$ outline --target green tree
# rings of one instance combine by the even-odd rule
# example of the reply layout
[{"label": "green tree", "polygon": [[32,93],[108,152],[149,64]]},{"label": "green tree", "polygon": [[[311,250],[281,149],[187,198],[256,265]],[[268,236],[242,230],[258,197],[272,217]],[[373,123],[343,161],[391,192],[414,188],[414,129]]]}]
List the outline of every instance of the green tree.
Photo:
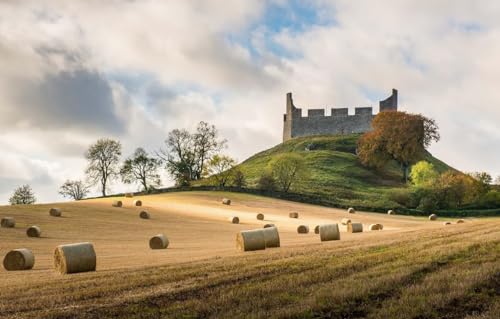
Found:
[{"label": "green tree", "polygon": [[95,185],[100,184],[102,195],[106,197],[106,191],[110,181],[118,177],[119,175],[119,171],[118,167],[121,154],[121,143],[118,141],[110,139],[99,139],[95,144],[91,145],[85,154],[88,164],[86,171],[86,174],[91,184]]},{"label": "green tree", "polygon": [[211,125],[201,120],[198,125],[196,131],[192,136],[194,149],[195,159],[194,175],[195,179],[200,179],[205,169],[206,162],[210,160],[213,156],[219,153],[226,144],[227,140],[220,140],[218,137],[218,131],[214,125]]},{"label": "green tree", "polygon": [[443,208],[456,208],[462,206],[467,201],[471,201],[474,199],[471,194],[472,181],[470,177],[462,173],[449,170],[439,176],[436,187],[434,189],[434,193],[440,198],[440,206]]},{"label": "green tree", "polygon": [[493,181],[492,176],[486,172],[473,172],[469,174],[473,179],[477,181],[476,185],[476,189],[478,193],[478,196],[482,196],[486,194],[491,189],[491,185]]},{"label": "green tree", "polygon": [[89,191],[89,187],[83,182],[79,180],[66,180],[66,182],[60,187],[59,194],[60,194],[64,197],[66,197],[71,198],[75,200],[80,200],[86,197]]},{"label": "green tree", "polygon": [[238,168],[237,168],[233,170],[232,179],[232,183],[236,188],[240,189],[246,186],[246,178],[243,172]]},{"label": "green tree", "polygon": [[33,204],[37,201],[34,194],[30,186],[31,185],[26,184],[15,189],[14,193],[13,194],[9,199],[9,203],[12,205]]},{"label": "green tree", "polygon": [[224,155],[214,155],[210,160],[208,164],[207,171],[207,175],[211,176],[216,180],[217,186],[221,187],[225,187],[227,183],[232,175],[232,168],[236,165],[236,161],[232,158],[228,156]]},{"label": "green tree", "polygon": [[280,190],[284,192],[288,192],[292,185],[303,178],[306,174],[306,167],[304,158],[297,154],[290,153],[288,154],[282,154],[278,156],[271,161],[270,166],[272,173]]},{"label": "green tree", "polygon": [[161,184],[160,176],[157,172],[161,164],[160,160],[149,155],[144,149],[139,147],[135,151],[133,155],[125,160],[120,171],[120,175],[122,176],[122,181],[127,184],[136,183],[136,182],[140,183],[146,192],[155,187]]},{"label": "green tree", "polygon": [[418,187],[422,187],[429,186],[435,183],[439,177],[439,173],[435,170],[433,164],[426,161],[421,161],[412,166],[410,174],[410,178],[413,184]]},{"label": "green tree", "polygon": [[195,159],[194,144],[192,136],[187,130],[174,129],[169,133],[165,142],[166,148],[162,149],[157,153],[160,159],[164,162],[168,172],[176,181],[177,186],[184,186],[189,185],[190,181],[195,178],[194,167],[196,161]]},{"label": "green tree", "polygon": [[392,112],[379,112],[372,122],[373,130],[363,135],[358,142],[358,156],[362,164],[369,167],[382,168],[388,161],[392,159],[398,162],[401,166],[404,180],[408,181],[408,169],[410,165],[422,158],[425,153],[425,149],[434,141],[439,141],[440,137],[435,121],[418,114],[410,114],[403,112]]},{"label": "green tree", "polygon": [[478,202],[482,207],[487,208],[496,208],[500,207],[500,191],[492,190],[490,190],[490,191],[481,197]]},{"label": "green tree", "polygon": [[215,126],[202,121],[198,125],[195,133],[191,133],[184,129],[174,129],[169,133],[165,142],[165,148],[161,148],[157,153],[158,157],[164,162],[168,172],[176,181],[176,185],[189,185],[191,181],[200,179],[202,175],[207,169],[206,165],[214,155],[218,154],[225,145],[227,141],[218,139],[218,132]]},{"label": "green tree", "polygon": [[497,176],[495,179],[494,184],[496,185],[500,185],[500,176]]}]

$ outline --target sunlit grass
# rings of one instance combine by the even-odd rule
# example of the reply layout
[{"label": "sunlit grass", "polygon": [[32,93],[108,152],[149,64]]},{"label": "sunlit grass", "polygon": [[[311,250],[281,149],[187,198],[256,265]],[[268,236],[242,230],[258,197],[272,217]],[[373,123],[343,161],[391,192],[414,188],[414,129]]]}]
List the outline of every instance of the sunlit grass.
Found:
[{"label": "sunlit grass", "polygon": [[408,233],[394,234],[375,243],[361,242],[352,246],[335,243],[307,247],[266,250],[266,254],[248,254],[237,257],[212,259],[205,261],[176,265],[112,271],[57,277],[3,287],[0,291],[0,307],[4,316],[51,318],[98,318],[192,317],[234,318],[238,317],[273,318],[315,318],[319,317],[350,318],[362,317],[379,318],[455,318],[467,316],[478,317],[482,313],[486,319],[498,309],[500,276],[500,223],[493,219],[460,227],[416,231]]}]

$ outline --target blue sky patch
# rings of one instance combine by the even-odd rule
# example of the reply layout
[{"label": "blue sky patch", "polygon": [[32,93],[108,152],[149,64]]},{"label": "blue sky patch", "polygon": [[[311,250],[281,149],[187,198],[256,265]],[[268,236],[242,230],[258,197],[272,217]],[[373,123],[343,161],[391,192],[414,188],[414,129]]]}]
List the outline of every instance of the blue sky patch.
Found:
[{"label": "blue sky patch", "polygon": [[[325,15],[326,9],[318,5],[316,1],[307,1],[289,0],[283,4],[275,3],[270,3],[266,9],[263,16],[258,20],[251,24],[249,28],[238,34],[230,33],[225,36],[226,40],[233,43],[237,43],[248,49],[253,58],[258,58],[261,54],[257,48],[252,43],[252,34],[255,32],[263,32],[264,36],[262,40],[266,50],[277,56],[292,59],[296,59],[301,57],[297,52],[293,52],[285,48],[275,41],[275,36],[283,32],[288,32],[291,34],[298,34],[306,32],[314,27],[323,26],[330,26],[336,24],[335,16],[331,16]],[[327,12],[331,12],[330,8]]]}]

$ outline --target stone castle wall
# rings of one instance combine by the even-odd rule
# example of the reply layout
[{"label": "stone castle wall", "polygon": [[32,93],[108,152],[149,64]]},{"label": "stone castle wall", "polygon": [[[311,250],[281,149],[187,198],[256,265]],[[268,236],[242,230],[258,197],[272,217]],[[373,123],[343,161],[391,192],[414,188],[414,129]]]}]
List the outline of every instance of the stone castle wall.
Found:
[{"label": "stone castle wall", "polygon": [[[373,111],[371,107],[356,107],[354,115],[348,115],[348,108],[331,108],[331,116],[325,116],[325,109],[308,109],[308,116],[302,117],[302,109],[296,107],[293,103],[292,94],[288,92],[287,97],[286,113],[284,116],[283,141],[296,137],[316,135],[335,135],[340,134],[363,133],[371,130],[371,123],[374,117]],[[388,98],[380,102],[380,111],[386,111],[397,110],[397,90],[393,89],[392,95]]]}]

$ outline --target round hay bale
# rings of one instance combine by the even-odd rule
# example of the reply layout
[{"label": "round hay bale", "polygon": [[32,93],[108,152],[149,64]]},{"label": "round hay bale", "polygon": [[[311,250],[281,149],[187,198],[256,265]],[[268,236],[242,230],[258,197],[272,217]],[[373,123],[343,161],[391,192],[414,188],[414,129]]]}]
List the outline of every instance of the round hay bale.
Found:
[{"label": "round hay bale", "polygon": [[395,212],[392,210],[388,210],[388,213],[386,214],[391,215],[395,215]]},{"label": "round hay bale", "polygon": [[264,228],[275,227],[275,224],[266,224],[262,227]]},{"label": "round hay bale", "polygon": [[350,207],[351,208],[348,208],[347,212],[350,214],[354,214],[356,212],[354,208]]},{"label": "round hay bale", "polygon": [[27,230],[26,232],[28,237],[40,237],[41,235],[41,229],[37,226],[30,226]]},{"label": "round hay bale", "polygon": [[354,233],[363,232],[363,224],[361,223],[351,223],[347,224],[347,231],[351,233]]},{"label": "round hay bale", "polygon": [[257,220],[264,220],[264,214],[260,213],[259,212],[256,216]]},{"label": "round hay bale", "polygon": [[122,201],[118,200],[116,200],[112,202],[112,206],[115,207],[122,207],[123,204]]},{"label": "round hay bale", "polygon": [[452,223],[448,221],[446,222],[444,222],[443,225],[451,225]]},{"label": "round hay bale", "polygon": [[369,230],[372,231],[381,230],[383,229],[383,225],[381,224],[373,224],[369,225]]},{"label": "round hay bale", "polygon": [[0,226],[4,228],[14,228],[15,226],[15,219],[12,217],[3,217],[0,222]]},{"label": "round hay bale", "polygon": [[268,248],[280,247],[280,239],[278,229],[275,227],[270,227],[262,230],[264,234],[265,242],[265,247]]},{"label": "round hay bale", "polygon": [[57,246],[54,252],[54,266],[55,270],[62,274],[67,274],[83,272],[96,271],[96,254],[92,243],[86,242],[81,243],[77,243]]},{"label": "round hay bale", "polygon": [[325,241],[340,240],[340,233],[339,229],[338,224],[328,224],[324,225],[320,225],[319,228],[320,239],[321,241]]},{"label": "round hay bale", "polygon": [[437,215],[436,214],[432,214],[429,216],[429,220],[433,221],[437,220]]},{"label": "round hay bale", "polygon": [[223,198],[222,200],[222,204],[227,205],[231,205],[231,200],[226,198]]},{"label": "round hay bale", "polygon": [[19,249],[12,250],[6,254],[4,258],[3,263],[4,268],[8,271],[24,270],[28,270],[33,268],[35,262],[35,258],[31,250],[23,248]]},{"label": "round hay bale", "polygon": [[232,216],[228,218],[229,222],[233,224],[239,224],[239,217],[235,216]]},{"label": "round hay bale", "polygon": [[142,206],[142,201],[140,200],[135,200],[133,203],[134,206]]},{"label": "round hay bale", "polygon": [[134,194],[133,196],[133,193],[126,193],[125,196],[127,198],[133,198]]},{"label": "round hay bale", "polygon": [[466,222],[462,219],[460,219],[456,221],[457,224],[464,223]]},{"label": "round hay bale", "polygon": [[236,248],[242,251],[247,251],[264,250],[266,247],[266,243],[264,231],[261,229],[254,230],[242,231],[236,234]]},{"label": "round hay bale", "polygon": [[60,217],[62,216],[62,212],[61,209],[57,208],[51,208],[49,211],[49,215],[55,217]]},{"label": "round hay bale", "polygon": [[343,225],[346,225],[352,222],[351,219],[347,218],[343,218],[341,221],[342,226]]},{"label": "round hay bale", "polygon": [[297,212],[293,212],[289,213],[289,218],[299,218],[299,213]]},{"label": "round hay bale", "polygon": [[305,234],[309,233],[309,226],[305,225],[299,225],[297,228],[297,233],[300,234]]},{"label": "round hay bale", "polygon": [[150,248],[153,249],[165,249],[168,247],[169,243],[169,241],[167,237],[163,234],[157,234],[150,239],[149,244]]},{"label": "round hay bale", "polygon": [[140,218],[143,219],[150,219],[150,215],[149,212],[145,211],[141,211],[139,215]]},{"label": "round hay bale", "polygon": [[317,234],[319,234],[319,231],[320,225],[316,225],[314,229],[314,233]]}]

